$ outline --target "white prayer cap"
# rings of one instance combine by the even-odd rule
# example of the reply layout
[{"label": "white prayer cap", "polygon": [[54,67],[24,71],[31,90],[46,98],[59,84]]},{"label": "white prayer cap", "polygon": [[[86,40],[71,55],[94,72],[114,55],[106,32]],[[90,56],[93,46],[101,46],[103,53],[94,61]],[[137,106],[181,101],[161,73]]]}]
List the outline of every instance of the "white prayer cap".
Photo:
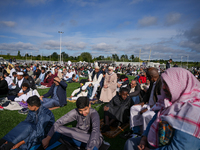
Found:
[{"label": "white prayer cap", "polygon": [[82,89],[83,91],[86,90],[87,86],[82,86]]},{"label": "white prayer cap", "polygon": [[100,69],[98,65],[97,66],[96,64],[95,69]]},{"label": "white prayer cap", "polygon": [[115,69],[111,66],[110,65],[108,69],[114,70]]},{"label": "white prayer cap", "polygon": [[17,75],[23,75],[23,72],[17,72]]}]

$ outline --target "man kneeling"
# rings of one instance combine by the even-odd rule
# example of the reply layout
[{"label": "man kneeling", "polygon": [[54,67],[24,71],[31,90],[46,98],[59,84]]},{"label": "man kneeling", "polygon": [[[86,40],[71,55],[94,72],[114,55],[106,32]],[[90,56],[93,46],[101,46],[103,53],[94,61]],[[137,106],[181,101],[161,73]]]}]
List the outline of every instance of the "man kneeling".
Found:
[{"label": "man kneeling", "polygon": [[[97,149],[101,146],[103,139],[103,138],[100,132],[100,120],[98,112],[95,109],[91,108],[91,104],[89,104],[89,99],[86,97],[79,97],[76,102],[76,104],[77,108],[72,110],[66,114],[56,121],[49,132],[47,137],[46,138],[42,140],[43,147],[44,149],[56,142],[57,140],[62,139],[62,141],[66,141],[78,147],[84,147],[88,150],[92,150]],[[63,125],[76,120],[78,122],[77,123],[76,127],[72,128],[70,128]]]},{"label": "man kneeling", "polygon": [[41,105],[39,97],[35,96],[33,96],[28,98],[27,103],[28,103],[28,107],[30,110],[28,114],[26,119],[20,123],[7,134],[1,139],[0,140],[0,149],[3,150],[17,149],[18,147],[18,150],[27,150],[36,145],[41,143],[42,139],[46,136],[55,121],[53,113],[48,109],[44,107]]},{"label": "man kneeling", "polygon": [[110,130],[110,125],[114,125],[112,124],[116,123],[115,126],[118,125],[122,125],[120,124],[127,123],[129,120],[130,112],[130,108],[133,104],[133,102],[128,95],[129,91],[129,89],[125,88],[121,88],[119,94],[118,94],[114,97],[112,99],[105,107],[104,105],[104,119],[105,125],[100,129],[102,129],[102,133],[104,133]]}]

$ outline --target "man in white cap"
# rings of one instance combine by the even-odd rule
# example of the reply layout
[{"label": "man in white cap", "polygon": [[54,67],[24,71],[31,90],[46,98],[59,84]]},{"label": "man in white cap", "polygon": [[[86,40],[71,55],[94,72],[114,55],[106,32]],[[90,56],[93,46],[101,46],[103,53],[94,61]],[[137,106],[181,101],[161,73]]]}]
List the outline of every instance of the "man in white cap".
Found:
[{"label": "man in white cap", "polygon": [[113,72],[113,68],[111,65],[108,69],[108,73],[106,73],[104,83],[104,85],[101,91],[100,100],[100,101],[105,102],[109,102],[116,94],[117,81],[117,77],[116,73]]},{"label": "man in white cap", "polygon": [[100,83],[102,79],[103,75],[101,71],[100,70],[99,66],[95,66],[95,70],[90,73],[89,76],[89,82],[85,82],[87,83],[83,86],[83,88],[87,88],[88,85],[91,84],[94,86],[93,89],[92,96],[88,99],[93,99],[97,90],[97,89],[100,85]]},{"label": "man in white cap", "polygon": [[8,95],[8,99],[13,101],[15,98],[15,97],[20,96],[23,94],[25,94],[30,91],[28,90],[24,92],[20,93],[18,92],[21,90],[23,82],[24,83],[28,83],[30,85],[29,81],[23,77],[23,72],[18,72],[17,75],[18,83],[17,81],[16,88],[14,90],[10,90]]}]

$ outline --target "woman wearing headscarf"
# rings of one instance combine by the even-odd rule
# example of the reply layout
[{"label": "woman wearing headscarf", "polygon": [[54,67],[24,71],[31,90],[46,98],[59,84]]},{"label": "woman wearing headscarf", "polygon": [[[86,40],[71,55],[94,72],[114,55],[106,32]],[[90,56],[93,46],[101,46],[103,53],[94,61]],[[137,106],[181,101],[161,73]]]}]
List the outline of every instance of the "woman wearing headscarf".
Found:
[{"label": "woman wearing headscarf", "polygon": [[156,113],[152,120],[150,121],[146,130],[143,134],[142,137],[129,139],[126,143],[124,149],[127,150],[137,150],[135,149],[144,150],[154,149],[159,150],[176,150],[174,149],[182,150],[186,150],[190,149],[195,150],[200,150],[200,88],[200,82],[188,71],[184,69],[180,68],[169,68],[162,74],[163,86],[163,90],[158,98],[158,102],[152,108]]}]

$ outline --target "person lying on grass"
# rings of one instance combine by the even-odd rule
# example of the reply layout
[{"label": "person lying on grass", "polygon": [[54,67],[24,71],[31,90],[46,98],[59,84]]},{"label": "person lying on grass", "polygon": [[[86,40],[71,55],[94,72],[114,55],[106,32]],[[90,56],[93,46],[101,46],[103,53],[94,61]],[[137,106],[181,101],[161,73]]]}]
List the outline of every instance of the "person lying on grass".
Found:
[{"label": "person lying on grass", "polygon": [[[69,112],[56,121],[50,130],[47,137],[42,140],[42,144],[44,145],[39,147],[38,150],[46,149],[49,145],[51,145],[57,141],[57,140],[61,139],[68,142],[77,147],[83,147],[87,149],[88,150],[96,150],[101,146],[103,139],[103,138],[100,132],[100,118],[98,113],[95,109],[91,108],[91,104],[89,104],[89,100],[88,97],[79,97],[76,102],[76,104],[77,108],[74,109]],[[71,128],[64,126],[66,124],[76,120],[78,122],[77,123],[76,127]]]},{"label": "person lying on grass", "polygon": [[31,96],[33,97],[29,97],[27,101],[29,110],[30,110],[28,114],[26,119],[20,123],[7,134],[1,139],[0,140],[0,149],[3,150],[17,149],[18,147],[18,150],[27,150],[36,145],[41,144],[42,140],[47,134],[54,123],[55,121],[53,113],[48,109],[44,107],[41,105],[39,97],[35,96]]}]

